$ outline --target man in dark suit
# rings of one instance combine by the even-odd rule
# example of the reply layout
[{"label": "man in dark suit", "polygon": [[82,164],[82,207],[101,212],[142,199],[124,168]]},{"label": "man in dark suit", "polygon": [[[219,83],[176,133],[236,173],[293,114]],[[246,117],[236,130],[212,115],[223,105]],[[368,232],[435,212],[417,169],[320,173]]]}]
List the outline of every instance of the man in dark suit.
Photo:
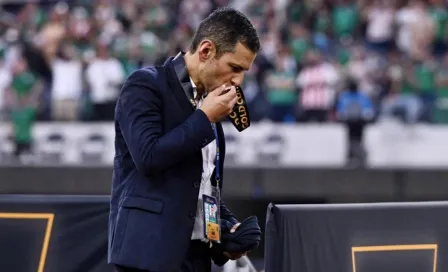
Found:
[{"label": "man in dark suit", "polygon": [[[196,32],[188,52],[169,58],[163,66],[150,67],[136,71],[125,82],[116,105],[115,118],[115,152],[109,230],[109,262],[115,265],[118,271],[177,271],[188,272],[211,271],[211,261],[220,266],[230,259],[238,259],[247,252],[222,252],[217,244],[204,234],[203,195],[211,195],[218,188],[222,188],[225,147],[224,136],[220,121],[230,114],[237,99],[235,87],[242,83],[245,71],[250,68],[260,47],[256,30],[244,15],[234,9],[225,8],[214,11],[202,22]],[[231,222],[235,231],[240,223],[226,207],[221,199],[217,197],[221,218]]]}]

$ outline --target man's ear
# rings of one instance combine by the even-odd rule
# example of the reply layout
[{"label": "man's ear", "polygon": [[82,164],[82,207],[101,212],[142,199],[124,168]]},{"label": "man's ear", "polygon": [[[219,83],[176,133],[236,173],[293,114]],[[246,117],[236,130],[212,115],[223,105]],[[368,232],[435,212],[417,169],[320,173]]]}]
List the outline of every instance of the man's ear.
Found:
[{"label": "man's ear", "polygon": [[202,62],[212,59],[215,56],[216,52],[216,48],[214,43],[210,40],[206,40],[208,39],[204,40],[199,44],[198,50],[199,60]]}]

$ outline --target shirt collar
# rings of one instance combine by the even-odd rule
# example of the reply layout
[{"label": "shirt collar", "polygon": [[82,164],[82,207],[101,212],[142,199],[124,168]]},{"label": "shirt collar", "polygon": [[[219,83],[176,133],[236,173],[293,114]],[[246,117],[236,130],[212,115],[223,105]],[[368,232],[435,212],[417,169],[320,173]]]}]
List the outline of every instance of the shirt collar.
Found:
[{"label": "shirt collar", "polygon": [[190,81],[192,85],[193,91],[193,97],[196,101],[197,97],[197,88],[191,77],[190,76]]},{"label": "shirt collar", "polygon": [[196,90],[196,86],[194,82],[190,76],[190,81],[194,90]]}]

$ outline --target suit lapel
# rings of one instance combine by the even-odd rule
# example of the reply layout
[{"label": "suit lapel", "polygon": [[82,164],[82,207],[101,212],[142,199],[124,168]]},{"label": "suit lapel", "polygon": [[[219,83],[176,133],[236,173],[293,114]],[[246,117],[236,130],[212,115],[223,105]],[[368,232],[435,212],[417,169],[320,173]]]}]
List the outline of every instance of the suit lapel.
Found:
[{"label": "suit lapel", "polygon": [[174,84],[173,89],[174,95],[179,104],[179,105],[186,117],[188,117],[195,110],[188,98],[186,93],[190,94],[192,98],[193,92],[193,88],[187,71],[185,62],[183,57],[184,53],[180,52],[179,54],[170,61],[167,62],[171,69],[170,69],[174,74]]}]

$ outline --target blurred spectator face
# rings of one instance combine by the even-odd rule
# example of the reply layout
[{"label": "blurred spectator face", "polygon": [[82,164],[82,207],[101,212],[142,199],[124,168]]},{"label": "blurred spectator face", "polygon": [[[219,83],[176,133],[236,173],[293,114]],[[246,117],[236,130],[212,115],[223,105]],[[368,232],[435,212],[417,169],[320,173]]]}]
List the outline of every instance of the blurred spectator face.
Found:
[{"label": "blurred spectator face", "polygon": [[447,68],[448,68],[448,53],[446,53],[444,57],[443,65]]},{"label": "blurred spectator face", "polygon": [[432,5],[443,5],[443,3],[444,5],[443,0],[429,0],[429,3]]},{"label": "blurred spectator face", "polygon": [[351,0],[335,0],[334,2],[338,5],[347,5],[351,4]]},{"label": "blurred spectator face", "polygon": [[56,5],[53,9],[50,16],[50,21],[57,22],[59,22],[63,20],[65,15],[67,15],[69,9],[67,4],[63,2],[61,2],[57,4]]},{"label": "blurred spectator face", "polygon": [[27,69],[27,63],[25,59],[23,58],[19,58],[15,64],[13,68],[14,74],[20,74],[24,73]]},{"label": "blurred spectator face", "polygon": [[313,66],[319,64],[321,60],[321,56],[320,56],[319,52],[318,52],[314,50],[310,50],[307,54],[306,59],[306,63],[311,66]]},{"label": "blurred spectator face", "polygon": [[88,20],[88,15],[87,11],[83,8],[78,8],[73,11],[71,19],[71,23],[70,27],[73,34],[76,38],[81,39],[87,36],[91,28],[90,22]]},{"label": "blurred spectator face", "polygon": [[75,56],[75,50],[73,46],[69,44],[63,44],[61,47],[60,54],[59,52],[59,57],[63,59],[70,60],[74,58]]},{"label": "blurred spectator face", "polygon": [[147,7],[152,7],[152,8],[156,7],[160,5],[160,0],[147,0],[147,2],[145,2]]},{"label": "blurred spectator face", "polygon": [[250,69],[255,58],[256,54],[247,49],[244,45],[238,42],[235,46],[235,51],[231,53],[226,53],[216,59],[216,52],[215,47],[211,42],[203,41],[199,46],[197,50],[198,57],[200,62],[199,67],[199,80],[202,88],[207,92],[209,92],[225,84],[228,85],[239,86],[242,84],[244,77],[244,72]]},{"label": "blurred spectator face", "polygon": [[294,38],[299,38],[306,37],[307,33],[307,31],[305,27],[301,24],[295,24],[291,26],[291,33]]},{"label": "blurred spectator face", "polygon": [[365,56],[365,52],[364,50],[360,48],[356,48],[353,52],[353,55],[352,56],[355,61],[360,61],[365,59],[366,55]]},{"label": "blurred spectator face", "polygon": [[380,7],[386,7],[388,5],[388,1],[386,0],[387,1],[381,0],[374,0],[373,4],[375,5],[373,6]]},{"label": "blurred spectator face", "polygon": [[400,51],[396,50],[392,50],[388,55],[389,63],[392,64],[399,64],[401,61],[401,56]]},{"label": "blurred spectator face", "polygon": [[424,2],[420,0],[414,0],[410,1],[410,6],[418,10],[424,10],[425,6]]},{"label": "blurred spectator face", "polygon": [[135,59],[140,57],[141,55],[141,49],[140,44],[136,42],[132,42],[129,46],[128,54],[130,58],[131,58]]},{"label": "blurred spectator face", "polygon": [[215,0],[215,3],[220,6],[227,6],[229,1],[227,0]]},{"label": "blurred spectator face", "polygon": [[375,2],[375,6],[378,8],[390,8],[394,6],[394,1],[382,0],[376,0]]},{"label": "blurred spectator face", "polygon": [[32,17],[36,12],[37,8],[35,4],[26,4],[25,6],[20,12],[18,16],[20,23],[25,23],[29,22],[32,18]]},{"label": "blurred spectator face", "polygon": [[284,57],[281,55],[280,55],[276,58],[275,63],[275,67],[277,71],[284,71],[285,69],[284,61]]},{"label": "blurred spectator face", "polygon": [[98,58],[107,59],[109,56],[109,51],[107,47],[107,45],[101,43],[97,45],[96,55]]},{"label": "blurred spectator face", "polygon": [[269,32],[268,33],[262,36],[261,39],[262,46],[263,50],[263,54],[269,59],[275,57],[277,50],[278,43],[278,39],[275,32]]}]

